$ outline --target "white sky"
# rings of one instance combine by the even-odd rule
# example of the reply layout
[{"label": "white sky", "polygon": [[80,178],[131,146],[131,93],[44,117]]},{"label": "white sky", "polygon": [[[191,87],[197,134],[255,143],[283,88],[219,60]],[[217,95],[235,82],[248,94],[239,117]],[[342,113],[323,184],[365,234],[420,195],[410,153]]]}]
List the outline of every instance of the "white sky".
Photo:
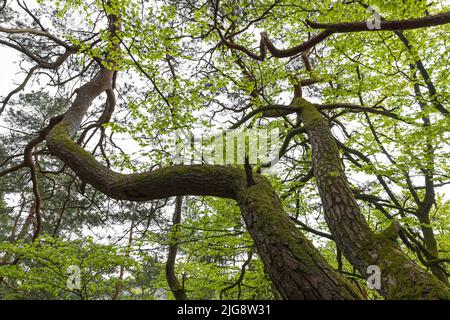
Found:
[{"label": "white sky", "polygon": [[12,81],[23,80],[24,75],[18,76],[15,75],[20,71],[17,62],[20,56],[12,49],[7,48],[0,46],[0,92],[0,96],[4,97],[6,95],[19,84]]}]

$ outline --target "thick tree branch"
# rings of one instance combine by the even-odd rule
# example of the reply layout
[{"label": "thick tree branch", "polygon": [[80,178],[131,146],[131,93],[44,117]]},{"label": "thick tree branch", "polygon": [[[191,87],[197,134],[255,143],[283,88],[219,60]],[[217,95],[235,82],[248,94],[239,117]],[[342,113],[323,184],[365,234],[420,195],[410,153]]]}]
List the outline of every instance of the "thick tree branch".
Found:
[{"label": "thick tree branch", "polygon": [[[324,216],[332,235],[335,237],[337,245],[349,262],[358,269],[361,274],[367,276],[367,268],[371,265],[378,265],[382,271],[381,279],[382,285],[378,290],[385,297],[391,299],[419,299],[450,299],[450,293],[447,287],[434,276],[429,274],[419,267],[402,252],[390,235],[383,234],[375,234],[370,228],[359,208],[346,176],[335,139],[326,121],[313,104],[303,99],[294,99],[294,103],[301,111],[301,116],[311,144],[314,174],[324,209]],[[416,289],[416,293],[411,294],[410,289]]]},{"label": "thick tree branch", "polygon": [[422,28],[436,26],[450,23],[450,12],[447,12],[419,18],[408,19],[404,20],[380,21],[380,27],[372,29],[368,27],[367,21],[357,22],[324,23],[318,23],[307,20],[307,24],[314,29],[324,29],[331,32],[342,33],[354,32],[371,31],[388,31],[405,30]]},{"label": "thick tree branch", "polygon": [[13,95],[23,90],[30,79],[34,73],[38,68],[37,64],[36,66],[31,67],[27,74],[25,78],[19,86],[14,89],[10,92],[9,93],[2,102],[2,106],[0,109],[0,114],[2,114],[6,107],[6,106]]},{"label": "thick tree branch", "polygon": [[[255,185],[248,187],[245,171],[241,168],[211,165],[173,166],[139,174],[122,174],[113,171],[95,160],[93,156],[75,143],[71,138],[78,129],[93,99],[111,86],[113,72],[102,68],[96,77],[78,89],[76,98],[60,123],[55,126],[47,136],[47,146],[51,153],[59,158],[73,170],[82,179],[112,198],[140,201],[187,195],[204,195],[236,199],[241,209],[242,215],[265,265],[271,276],[274,283],[284,298],[297,299],[357,299],[362,296],[345,279],[329,266],[317,251],[289,220],[283,209],[280,201],[267,180],[258,174],[254,174]],[[274,265],[271,261],[278,261]],[[317,284],[311,287],[310,283]]]}]

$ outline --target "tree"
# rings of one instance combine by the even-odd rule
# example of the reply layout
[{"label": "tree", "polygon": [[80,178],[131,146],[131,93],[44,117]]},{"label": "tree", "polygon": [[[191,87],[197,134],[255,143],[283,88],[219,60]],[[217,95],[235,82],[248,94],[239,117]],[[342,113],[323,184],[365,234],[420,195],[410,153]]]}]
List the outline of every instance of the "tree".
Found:
[{"label": "tree", "polygon": [[[4,99],[1,111],[5,111],[15,94],[25,89],[30,80],[51,79],[42,88],[56,88],[66,110],[46,117],[47,122],[33,138],[22,141],[23,162],[14,155],[5,158],[0,177],[27,170],[33,195],[30,216],[36,221],[31,241],[36,241],[52,220],[44,217],[43,179],[70,172],[80,194],[93,192],[93,198],[140,202],[177,197],[176,208],[169,234],[169,257],[166,263],[167,280],[176,298],[189,298],[189,293],[179,281],[175,269],[180,240],[178,236],[182,210],[181,196],[216,197],[235,201],[259,257],[277,292],[285,299],[362,299],[367,294],[346,276],[368,278],[373,265],[381,269],[380,295],[388,299],[448,299],[450,295],[446,267],[448,248],[439,249],[438,238],[447,246],[448,210],[438,205],[440,188],[449,183],[446,160],[448,145],[443,138],[448,134],[448,67],[436,58],[434,50],[448,54],[445,38],[450,16],[444,8],[421,1],[375,1],[383,13],[377,29],[367,27],[367,6],[364,1],[341,2],[253,1],[155,2],[158,6],[138,1],[119,0],[83,2],[72,0],[64,3],[49,1],[33,11],[20,1],[14,7],[5,1],[1,11],[0,44],[19,52],[29,67],[23,82]],[[252,168],[247,158],[244,165],[174,164],[162,140],[175,130],[214,126],[221,116],[231,123],[229,128],[276,128],[282,131],[284,140],[279,153],[280,166],[274,178],[260,174],[267,162]],[[334,241],[338,266],[334,267],[303,233],[301,229]],[[137,142],[146,161],[136,162],[113,142],[113,133],[127,134]],[[330,235],[302,221],[300,211],[312,211],[321,208]],[[251,248],[242,264],[241,274],[235,282],[224,287],[222,292],[240,286],[247,266],[252,266],[253,252]],[[18,9],[29,18],[28,23],[19,22]],[[129,245],[133,244],[134,220],[129,231]],[[255,30],[263,30],[256,50]],[[351,178],[354,173],[363,177],[356,186]],[[21,263],[8,255],[8,264]],[[124,118],[112,117],[119,112],[127,114]],[[344,12],[351,22],[340,21]],[[114,149],[120,149],[120,156],[113,157]],[[117,285],[114,297],[118,297],[121,287]]]}]

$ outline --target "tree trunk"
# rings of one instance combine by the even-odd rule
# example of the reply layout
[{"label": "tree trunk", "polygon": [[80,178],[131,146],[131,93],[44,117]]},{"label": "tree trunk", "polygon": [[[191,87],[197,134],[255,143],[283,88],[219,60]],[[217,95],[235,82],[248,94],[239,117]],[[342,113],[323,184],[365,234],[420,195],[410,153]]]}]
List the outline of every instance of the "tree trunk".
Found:
[{"label": "tree trunk", "polygon": [[266,179],[255,174],[256,185],[248,187],[245,171],[241,168],[227,166],[207,165],[173,166],[139,174],[121,174],[113,171],[100,163],[88,152],[75,143],[71,138],[76,132],[94,98],[110,88],[113,72],[102,68],[97,76],[79,89],[75,100],[60,122],[54,126],[47,136],[46,140],[49,151],[60,159],[67,165],[84,181],[112,198],[125,200],[140,201],[187,195],[200,195],[236,199],[240,205],[242,216],[257,247],[258,252],[276,287],[284,299],[360,299],[362,295],[339,272],[335,271],[290,220],[284,211],[279,199]]},{"label": "tree trunk", "polygon": [[176,300],[187,300],[186,289],[181,285],[176,276],[175,269],[176,258],[178,249],[179,237],[178,233],[180,228],[181,218],[181,214],[183,197],[177,196],[175,200],[175,208],[174,213],[172,219],[173,224],[170,232],[169,239],[170,242],[169,247],[168,255],[165,268],[166,272],[166,278],[169,286]]},{"label": "tree trunk", "polygon": [[261,176],[257,176],[255,185],[248,187],[242,185],[237,198],[246,226],[254,241],[258,252],[276,288],[284,299],[361,299],[362,297],[353,285],[330,266],[313,246],[309,240],[298,230],[285,212],[280,201],[267,180]]},{"label": "tree trunk", "polygon": [[367,268],[372,265],[377,265],[381,270],[381,287],[378,291],[385,297],[389,299],[450,299],[450,293],[447,287],[436,278],[418,266],[403,253],[395,241],[395,237],[400,227],[395,223],[382,234],[376,234],[370,229],[361,212],[348,183],[334,137],[326,121],[313,104],[301,98],[297,98],[293,101],[293,105],[300,108],[301,116],[311,144],[313,168],[324,210],[325,219],[331,232],[336,239],[336,244],[351,264],[356,267],[363,276],[368,277]]}]

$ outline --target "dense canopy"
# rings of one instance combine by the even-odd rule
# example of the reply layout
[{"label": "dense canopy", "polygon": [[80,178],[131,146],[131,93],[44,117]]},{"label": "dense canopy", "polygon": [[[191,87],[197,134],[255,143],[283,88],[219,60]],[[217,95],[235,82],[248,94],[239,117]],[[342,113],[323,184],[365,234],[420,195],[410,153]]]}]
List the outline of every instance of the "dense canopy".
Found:
[{"label": "dense canopy", "polygon": [[[347,0],[306,1],[292,0],[88,0],[44,1],[0,0],[0,53],[17,61],[15,75],[3,82],[0,95],[0,299],[449,299],[450,223],[450,64],[450,6],[448,1],[398,0],[383,1]],[[242,149],[232,139],[214,150],[215,162],[205,155],[195,156],[195,150],[231,132],[244,136]],[[251,146],[261,149],[265,138],[274,152],[258,158]],[[177,147],[194,150],[180,162]],[[248,132],[257,134],[254,145]]]}]

